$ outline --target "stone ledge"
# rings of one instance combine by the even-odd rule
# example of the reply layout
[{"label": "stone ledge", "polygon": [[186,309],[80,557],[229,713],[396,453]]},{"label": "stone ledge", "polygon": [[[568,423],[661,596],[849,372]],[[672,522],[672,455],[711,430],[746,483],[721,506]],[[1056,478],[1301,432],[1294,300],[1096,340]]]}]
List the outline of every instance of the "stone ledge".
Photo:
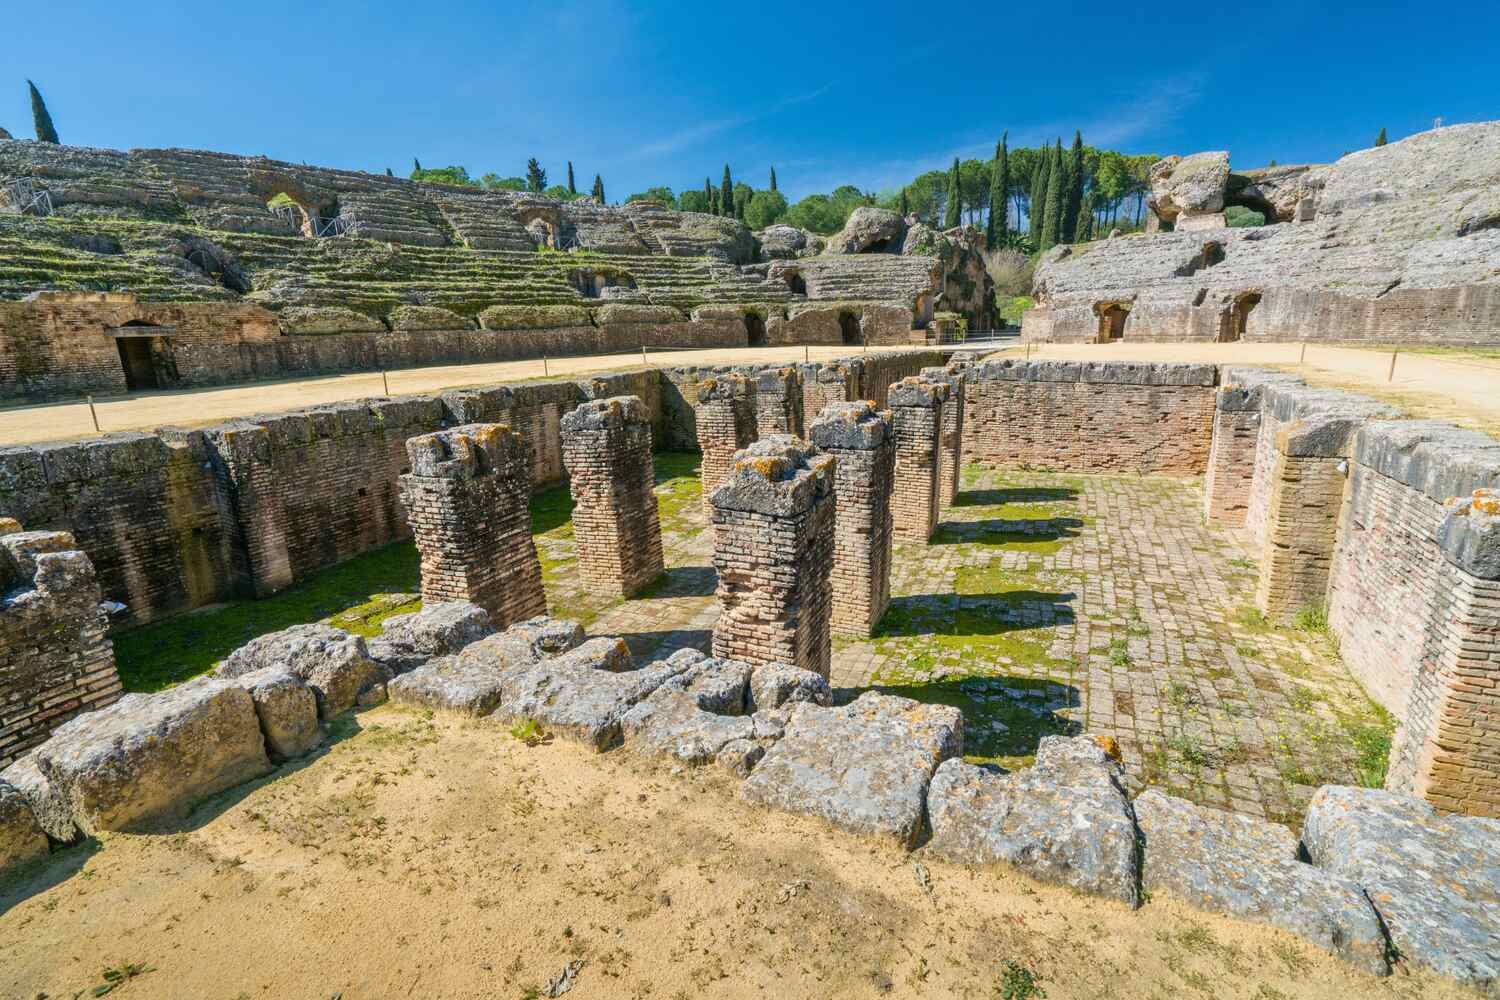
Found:
[{"label": "stone ledge", "polygon": [[1470,495],[1475,489],[1500,487],[1500,442],[1482,433],[1435,420],[1377,420],[1365,424],[1355,435],[1353,452],[1355,461],[1426,495],[1440,505],[1453,497]]},{"label": "stone ledge", "polygon": [[1007,359],[980,363],[973,369],[977,378],[1029,382],[1070,382],[1106,384],[1196,386],[1212,387],[1219,383],[1219,367],[1212,364],[1182,364],[1072,361],[1019,361]]}]

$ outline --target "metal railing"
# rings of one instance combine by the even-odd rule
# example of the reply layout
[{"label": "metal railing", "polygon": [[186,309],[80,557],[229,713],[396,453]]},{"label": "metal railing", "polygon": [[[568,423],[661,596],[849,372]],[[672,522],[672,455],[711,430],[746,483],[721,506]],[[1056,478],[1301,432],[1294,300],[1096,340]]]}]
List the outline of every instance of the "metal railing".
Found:
[{"label": "metal railing", "polygon": [[992,346],[1016,341],[1020,334],[1019,329],[1006,329],[987,331],[972,331],[962,332],[956,329],[949,329],[940,333],[937,339],[932,342],[938,345],[981,346]]},{"label": "metal railing", "polygon": [[32,214],[42,217],[50,216],[54,210],[49,191],[36,188],[31,178],[23,177],[14,180],[3,189],[9,206],[20,214]]},{"label": "metal railing", "polygon": [[316,238],[328,238],[346,235],[351,227],[352,221],[341,215],[326,220],[312,217],[313,228]]}]

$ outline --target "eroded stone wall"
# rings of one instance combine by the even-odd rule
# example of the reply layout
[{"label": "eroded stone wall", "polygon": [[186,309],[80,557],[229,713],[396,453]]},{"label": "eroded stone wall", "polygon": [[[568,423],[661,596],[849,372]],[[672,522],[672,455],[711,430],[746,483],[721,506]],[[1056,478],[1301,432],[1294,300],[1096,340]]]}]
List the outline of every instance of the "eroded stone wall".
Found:
[{"label": "eroded stone wall", "polygon": [[756,383],[738,372],[729,372],[703,380],[697,387],[696,431],[699,449],[702,455],[700,470],[705,511],[712,509],[712,494],[733,470],[737,453],[757,440]]},{"label": "eroded stone wall", "polygon": [[563,451],[574,506],[571,518],[574,531],[579,575],[593,592],[630,597],[662,574],[664,566],[659,516],[655,494],[650,415],[644,403],[635,396],[623,396],[591,401],[568,413],[562,420]]}]

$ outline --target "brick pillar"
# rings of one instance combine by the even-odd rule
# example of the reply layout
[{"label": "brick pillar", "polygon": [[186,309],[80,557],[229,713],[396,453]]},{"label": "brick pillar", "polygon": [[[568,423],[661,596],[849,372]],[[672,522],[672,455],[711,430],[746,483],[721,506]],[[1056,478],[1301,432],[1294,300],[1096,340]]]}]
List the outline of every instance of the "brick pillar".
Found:
[{"label": "brick pillar", "polygon": [[758,438],[765,438],[777,433],[802,437],[804,420],[801,379],[796,367],[762,369],[756,376],[755,403]]},{"label": "brick pillar", "polygon": [[921,369],[921,376],[929,381],[948,385],[949,392],[941,412],[940,458],[938,473],[939,507],[945,509],[954,505],[959,491],[962,466],[962,440],[964,420],[964,395],[966,376],[961,368],[930,367]]},{"label": "brick pillar", "polygon": [[835,513],[831,627],[834,634],[868,638],[886,611],[890,598],[889,574],[891,557],[892,521],[891,498],[895,456],[895,443],[890,412],[876,411],[868,402],[830,404],[809,427],[809,438],[822,451],[835,458]]},{"label": "brick pillar", "polygon": [[887,399],[892,414],[895,439],[895,464],[892,502],[895,536],[904,540],[926,542],[938,524],[939,506],[938,480],[942,414],[949,387],[913,376],[889,386]]},{"label": "brick pillar", "polygon": [[423,602],[468,601],[486,609],[497,629],[547,612],[540,565],[531,534],[530,514],[531,456],[522,438],[506,424],[469,424],[407,440],[411,472],[400,477],[400,491],[421,559]]},{"label": "brick pillar", "polygon": [[748,446],[757,439],[757,425],[755,408],[755,383],[738,373],[729,373],[702,380],[697,389],[696,427],[699,446],[702,453],[701,478],[705,513],[711,510],[710,497],[719,484],[730,473],[736,452]]},{"label": "brick pillar", "polygon": [[0,593],[7,595],[0,603],[0,769],[46,739],[54,729],[80,713],[107,706],[120,698],[122,691],[94,567],[69,533],[56,531],[22,531],[13,519],[0,518]]},{"label": "brick pillar", "polygon": [[1266,504],[1265,535],[1256,593],[1256,606],[1270,618],[1286,621],[1303,608],[1322,608],[1326,605],[1329,576],[1348,468],[1347,456],[1349,440],[1363,418],[1322,414],[1281,425],[1271,443],[1273,451]]},{"label": "brick pillar", "polygon": [[660,575],[664,568],[660,527],[655,493],[650,416],[644,404],[637,396],[621,396],[584,403],[561,418],[562,449],[574,504],[572,518],[580,576],[591,591],[629,598]]},{"label": "brick pillar", "polygon": [[1500,819],[1500,494],[1480,489],[1471,498],[1450,500],[1436,540],[1442,556],[1423,642],[1422,658],[1411,691],[1407,712],[1393,742],[1386,789],[1420,796],[1440,809]]},{"label": "brick pillar", "polygon": [[797,438],[778,435],[756,443],[738,453],[732,471],[713,494],[714,564],[718,576],[717,595],[720,611],[713,638],[713,656],[759,663],[785,663],[829,676],[831,651],[830,624],[834,518],[834,460]]},{"label": "brick pillar", "polygon": [[217,488],[223,508],[231,513],[235,537],[233,570],[235,589],[251,597],[265,597],[292,584],[293,576],[287,538],[288,522],[283,484],[273,461],[272,432],[263,425],[231,424],[206,431]]}]

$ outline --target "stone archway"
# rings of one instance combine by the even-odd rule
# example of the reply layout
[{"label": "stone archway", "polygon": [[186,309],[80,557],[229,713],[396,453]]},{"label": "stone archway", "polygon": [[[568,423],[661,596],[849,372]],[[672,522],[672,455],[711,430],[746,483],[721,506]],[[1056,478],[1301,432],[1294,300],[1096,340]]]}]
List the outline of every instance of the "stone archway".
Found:
[{"label": "stone archway", "polygon": [[864,342],[861,321],[857,314],[847,311],[841,311],[838,315],[838,320],[842,344],[846,346],[862,346]]},{"label": "stone archway", "polygon": [[1107,343],[1124,339],[1125,326],[1130,312],[1129,303],[1111,302],[1102,302],[1094,305],[1094,311],[1098,317],[1098,326],[1096,339],[1097,343]]},{"label": "stone archway", "polygon": [[747,333],[747,342],[749,346],[765,346],[768,341],[767,325],[764,317],[754,311],[747,311],[744,315],[744,322]]},{"label": "stone archway", "polygon": [[322,220],[338,216],[337,199],[331,196],[321,197],[285,174],[273,171],[251,173],[250,192],[264,202],[269,213],[283,220],[288,229],[309,238],[316,238]]},{"label": "stone archway", "polygon": [[1249,315],[1261,302],[1262,296],[1259,290],[1241,293],[1235,297],[1229,313],[1229,321],[1223,339],[1232,342],[1244,339]]}]

